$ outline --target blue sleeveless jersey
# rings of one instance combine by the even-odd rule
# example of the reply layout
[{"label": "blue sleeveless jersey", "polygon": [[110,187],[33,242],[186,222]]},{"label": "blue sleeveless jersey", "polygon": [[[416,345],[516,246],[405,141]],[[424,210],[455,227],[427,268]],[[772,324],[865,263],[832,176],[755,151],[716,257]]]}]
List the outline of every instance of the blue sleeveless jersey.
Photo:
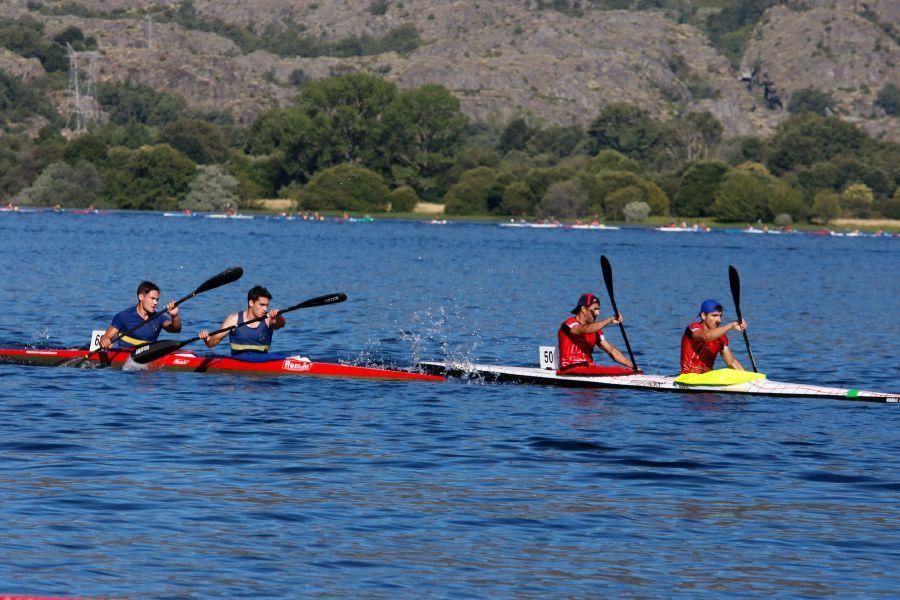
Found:
[{"label": "blue sleeveless jersey", "polygon": [[232,355],[235,355],[247,352],[268,352],[271,345],[272,335],[272,331],[267,324],[265,320],[259,322],[258,327],[254,328],[244,325],[244,319],[243,315],[244,311],[240,311],[237,316],[238,327],[229,333],[229,338]]},{"label": "blue sleeveless jersey", "polygon": [[[115,348],[129,348],[157,340],[164,324],[172,319],[166,311],[159,314],[146,321],[138,314],[136,305],[122,311],[114,316],[111,323],[120,333],[125,333],[116,341]],[[131,328],[136,328],[133,332]]]}]

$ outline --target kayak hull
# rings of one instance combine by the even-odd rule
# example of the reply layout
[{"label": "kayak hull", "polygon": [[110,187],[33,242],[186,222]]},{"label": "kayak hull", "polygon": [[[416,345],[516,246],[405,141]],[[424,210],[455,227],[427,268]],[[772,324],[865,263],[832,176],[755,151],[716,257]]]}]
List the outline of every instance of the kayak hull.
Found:
[{"label": "kayak hull", "polygon": [[570,376],[558,375],[555,371],[537,368],[472,364],[459,364],[439,362],[420,362],[419,367],[427,373],[463,378],[475,378],[486,381],[586,388],[621,388],[686,393],[720,393],[799,398],[821,398],[888,403],[900,403],[900,393],[885,393],[860,390],[781,382],[764,379],[726,386],[685,385],[676,382],[673,376],[635,374],[612,376]]},{"label": "kayak hull", "polygon": [[0,349],[0,363],[8,363],[41,366],[79,366],[86,363],[117,369],[157,371],[175,371],[270,376],[311,376],[379,380],[444,381],[444,376],[397,370],[319,362],[296,356],[276,357],[266,360],[240,360],[234,357],[213,355],[205,356],[183,351],[176,352],[163,357],[147,365],[138,365],[130,361],[131,352],[123,350],[113,350],[94,354],[85,362],[89,352],[82,349]]}]

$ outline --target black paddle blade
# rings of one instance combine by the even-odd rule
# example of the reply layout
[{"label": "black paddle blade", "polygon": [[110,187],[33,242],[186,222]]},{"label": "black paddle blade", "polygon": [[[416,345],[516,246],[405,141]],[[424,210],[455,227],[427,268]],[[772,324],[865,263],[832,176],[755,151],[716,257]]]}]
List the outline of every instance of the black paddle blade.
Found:
[{"label": "black paddle blade", "polygon": [[239,266],[235,266],[224,271],[212,277],[199,286],[193,293],[194,295],[202,293],[206,291],[214,289],[232,282],[236,281],[242,277],[243,273],[243,269]]},{"label": "black paddle blade", "polygon": [[601,255],[601,266],[604,280],[613,309],[616,314],[618,314],[615,300],[613,276],[611,264],[605,255]]},{"label": "black paddle blade", "polygon": [[737,270],[733,265],[729,265],[729,280],[733,299],[736,306],[736,312],[740,313],[740,278]]},{"label": "black paddle blade", "polygon": [[176,340],[164,340],[146,344],[136,347],[132,355],[132,359],[135,363],[142,364],[147,364],[181,348],[185,344]]},{"label": "black paddle blade", "polygon": [[281,312],[287,312],[290,310],[320,306],[344,302],[347,298],[346,294],[342,293],[324,295],[310,299]]}]

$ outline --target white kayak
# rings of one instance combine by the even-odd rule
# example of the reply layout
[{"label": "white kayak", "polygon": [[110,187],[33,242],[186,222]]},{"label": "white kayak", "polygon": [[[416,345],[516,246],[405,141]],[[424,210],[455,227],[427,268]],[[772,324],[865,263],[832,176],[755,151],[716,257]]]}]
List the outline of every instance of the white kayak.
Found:
[{"label": "white kayak", "polygon": [[690,393],[724,393],[799,398],[822,398],[889,403],[900,403],[900,393],[886,393],[794,383],[781,382],[764,379],[729,385],[687,385],[676,382],[675,377],[643,374],[608,376],[563,376],[550,369],[465,363],[421,362],[418,367],[426,373],[455,377],[472,378],[493,382],[503,382],[590,388],[621,388]]}]

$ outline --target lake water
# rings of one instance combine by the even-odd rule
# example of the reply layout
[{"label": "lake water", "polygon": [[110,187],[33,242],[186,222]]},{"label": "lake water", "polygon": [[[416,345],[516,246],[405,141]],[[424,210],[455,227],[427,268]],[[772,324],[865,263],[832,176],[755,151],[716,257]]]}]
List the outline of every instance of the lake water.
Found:
[{"label": "lake water", "polygon": [[[470,383],[386,383],[304,378],[261,378],[0,365],[0,517],[0,594],[154,597],[332,597],[893,596],[900,587],[900,406],[826,400],[666,394],[624,390],[578,390]],[[213,326],[245,304],[245,291],[258,282],[270,288],[277,308],[327,293],[346,292],[347,303],[290,313],[287,328],[276,333],[273,350],[302,353],[317,359],[407,367],[419,360],[448,358],[536,366],[539,345],[555,343],[555,331],[582,292],[593,291],[607,303],[598,259],[606,253],[616,272],[616,297],[639,362],[650,373],[676,373],[680,333],[706,297],[718,297],[733,317],[726,268],[733,263],[742,273],[742,307],[757,364],[772,379],[900,392],[900,238],[822,238],[809,235],[675,234],[644,230],[598,231],[505,229],[492,224],[353,223],[167,218],[154,214],[0,214],[0,345],[78,346],[129,303],[140,278],[158,282],[165,302],[185,295],[210,276],[238,263],[246,270],[243,280],[183,303],[181,339]],[[732,337],[737,358],[749,364],[740,337]],[[624,349],[618,330],[609,330],[609,339]]]}]

